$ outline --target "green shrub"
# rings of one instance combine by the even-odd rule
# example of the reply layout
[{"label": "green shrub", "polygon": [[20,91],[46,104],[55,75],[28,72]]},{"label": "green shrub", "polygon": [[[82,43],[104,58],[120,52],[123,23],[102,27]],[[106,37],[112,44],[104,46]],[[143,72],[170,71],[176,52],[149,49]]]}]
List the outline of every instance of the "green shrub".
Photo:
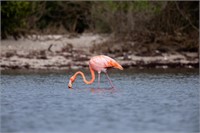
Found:
[{"label": "green shrub", "polygon": [[18,33],[16,33],[24,29],[27,25],[26,21],[26,17],[30,14],[30,2],[22,1],[2,1],[1,4],[1,27],[2,25],[1,33],[2,31],[1,35],[2,39],[7,38],[8,35],[13,35],[17,40]]}]

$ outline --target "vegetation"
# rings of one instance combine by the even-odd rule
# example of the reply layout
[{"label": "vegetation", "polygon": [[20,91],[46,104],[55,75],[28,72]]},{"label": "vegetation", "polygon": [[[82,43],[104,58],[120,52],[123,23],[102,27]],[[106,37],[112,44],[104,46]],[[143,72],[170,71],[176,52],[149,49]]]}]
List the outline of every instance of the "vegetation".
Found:
[{"label": "vegetation", "polygon": [[185,34],[189,34],[194,32],[199,35],[199,1],[168,1],[170,2],[162,1],[111,1],[95,2],[87,1],[89,2],[75,1],[14,1],[1,1],[1,28],[1,38],[4,39],[11,35],[16,39],[22,35],[24,36],[28,34],[51,34],[74,33],[82,33],[88,31],[92,32],[107,33],[113,33],[118,36],[122,34],[126,37],[131,35],[134,33],[149,33],[154,34],[157,32],[161,32],[173,35],[178,33]]},{"label": "vegetation", "polygon": [[24,2],[20,1],[16,2],[12,1],[4,1],[0,3],[2,4],[1,11],[2,18],[1,25],[2,31],[1,36],[3,39],[7,37],[9,35],[13,35],[14,37],[18,36],[17,33],[18,32],[23,28],[25,28],[27,23],[26,22],[25,18],[31,13],[30,11],[30,7],[31,3],[29,2]]}]

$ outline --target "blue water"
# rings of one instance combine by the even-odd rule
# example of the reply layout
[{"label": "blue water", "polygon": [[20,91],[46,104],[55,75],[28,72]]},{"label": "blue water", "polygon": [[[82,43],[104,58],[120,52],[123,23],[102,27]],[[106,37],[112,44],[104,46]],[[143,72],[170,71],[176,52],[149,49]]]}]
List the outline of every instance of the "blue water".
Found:
[{"label": "blue water", "polygon": [[[70,71],[58,72],[38,72],[14,71],[2,72],[1,79],[1,132],[6,132],[55,133],[111,133],[153,132],[199,132],[199,79],[198,70],[188,69],[159,70],[153,69],[146,70],[132,69],[128,69],[123,71],[119,71],[111,70],[110,76],[117,89],[111,89],[106,79],[105,75],[102,74],[101,89],[97,89],[97,79],[93,85],[85,85],[80,77],[78,77],[71,90],[67,88],[68,79],[74,73]],[[87,78],[90,78],[89,73],[85,70]]]}]

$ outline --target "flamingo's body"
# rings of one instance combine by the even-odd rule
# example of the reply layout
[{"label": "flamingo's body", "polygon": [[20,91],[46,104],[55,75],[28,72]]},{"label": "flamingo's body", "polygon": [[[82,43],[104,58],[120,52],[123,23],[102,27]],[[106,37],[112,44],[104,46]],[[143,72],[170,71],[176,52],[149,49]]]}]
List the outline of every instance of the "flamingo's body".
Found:
[{"label": "flamingo's body", "polygon": [[105,73],[112,87],[114,87],[108,75],[106,70],[108,69],[106,68],[112,68],[110,67],[116,68],[122,70],[123,70],[123,67],[113,59],[107,56],[103,55],[98,55],[100,56],[95,56],[91,58],[89,62],[89,66],[91,74],[91,78],[92,77],[90,81],[86,80],[85,75],[80,71],[77,72],[70,78],[68,86],[70,89],[72,86],[72,84],[75,80],[78,74],[79,74],[83,77],[83,81],[87,84],[92,84],[94,82],[95,78],[95,72],[93,71],[97,71],[98,73],[98,88],[100,84],[100,73],[103,72]]}]

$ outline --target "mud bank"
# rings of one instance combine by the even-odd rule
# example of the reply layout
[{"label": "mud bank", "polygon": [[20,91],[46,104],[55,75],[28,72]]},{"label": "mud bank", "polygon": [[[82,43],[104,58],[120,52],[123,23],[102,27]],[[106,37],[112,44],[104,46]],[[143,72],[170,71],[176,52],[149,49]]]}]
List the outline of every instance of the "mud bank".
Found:
[{"label": "mud bank", "polygon": [[[94,46],[100,45],[109,39],[109,36],[105,35],[84,34],[80,36],[65,36],[61,35],[51,36],[32,36],[28,38],[23,38],[17,41],[10,39],[1,41],[1,47],[0,62],[1,70],[10,69],[77,69],[81,68],[88,67],[88,61],[91,57],[103,53],[98,53],[92,50]],[[151,68],[172,68],[170,67],[177,68],[183,67],[192,68],[199,68],[199,57],[197,52],[190,52],[168,53],[160,53],[159,55],[147,56],[140,56],[133,53],[127,53],[123,52],[121,53],[106,53],[106,54],[121,63],[124,68],[134,67],[138,67],[142,68],[146,67]]]}]

